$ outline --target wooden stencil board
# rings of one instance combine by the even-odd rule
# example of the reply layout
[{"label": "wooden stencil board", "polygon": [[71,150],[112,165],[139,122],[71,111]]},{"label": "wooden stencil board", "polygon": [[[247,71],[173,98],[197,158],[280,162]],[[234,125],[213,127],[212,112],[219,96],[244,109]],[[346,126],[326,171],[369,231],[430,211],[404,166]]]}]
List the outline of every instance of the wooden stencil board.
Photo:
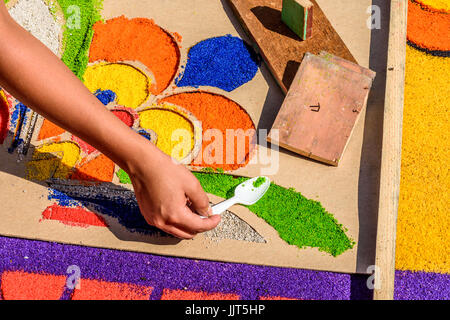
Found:
[{"label": "wooden stencil board", "polygon": [[[321,55],[305,54],[300,67],[280,110],[268,137],[268,141],[309,158],[332,165],[338,166],[351,135],[356,121],[366,103],[375,74],[369,70],[336,57],[323,52]],[[276,136],[271,138],[276,130]]]},{"label": "wooden stencil board", "polygon": [[[32,152],[22,161],[17,162],[17,155],[8,154],[6,145],[0,146],[0,202],[3,206],[0,210],[0,234],[10,236],[42,240],[201,259],[354,273],[366,273],[368,266],[373,264],[375,255],[376,217],[378,202],[379,159],[381,154],[379,137],[382,131],[383,100],[385,83],[382,75],[374,86],[367,110],[368,118],[363,111],[357,124],[343,160],[338,168],[323,165],[282,150],[272,152],[262,143],[258,147],[258,155],[253,163],[232,173],[249,177],[266,174],[276,183],[287,188],[294,188],[310,199],[320,201],[325,209],[334,215],[337,221],[348,229],[347,235],[357,242],[356,246],[336,258],[312,248],[302,249],[286,244],[272,227],[242,206],[234,206],[231,210],[253,227],[266,240],[265,244],[234,240],[226,240],[211,243],[203,234],[191,241],[164,240],[132,233],[112,221],[110,229],[101,227],[75,228],[53,221],[40,222],[43,210],[53,203],[47,199],[47,185],[24,180],[25,162],[30,159]],[[164,29],[179,33],[182,37],[182,60],[186,58],[187,49],[204,39],[229,34],[241,37],[250,42],[227,1],[196,0],[187,5],[185,0],[158,1],[132,0],[125,2],[117,0],[105,0],[102,15],[105,20],[119,16],[151,18]],[[351,52],[361,65],[368,67],[370,62],[379,66],[374,69],[379,74],[385,67],[379,51],[369,55],[371,31],[366,26],[367,10],[372,0],[342,0],[339,4],[331,0],[320,0],[319,4]],[[285,96],[263,63],[254,80],[229,93],[209,87],[202,89],[225,95],[245,108],[258,129],[269,130]],[[274,155],[271,162],[260,161],[262,154]],[[218,202],[218,198],[211,196],[211,202]]]},{"label": "wooden stencil board", "polygon": [[318,5],[316,1],[312,0],[314,6],[313,11],[312,36],[307,41],[303,41],[281,21],[282,0],[229,0],[230,3],[236,14],[240,19],[244,27],[251,36],[258,47],[268,66],[280,86],[286,94],[295,76],[304,54],[308,52],[316,54],[323,50],[352,62],[357,62],[322,10]]}]

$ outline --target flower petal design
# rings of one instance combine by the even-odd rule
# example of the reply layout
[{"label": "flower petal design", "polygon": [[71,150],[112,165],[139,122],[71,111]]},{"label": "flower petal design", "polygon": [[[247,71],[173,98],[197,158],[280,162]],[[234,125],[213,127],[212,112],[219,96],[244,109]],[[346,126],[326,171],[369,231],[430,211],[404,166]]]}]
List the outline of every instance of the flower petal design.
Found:
[{"label": "flower petal design", "polygon": [[80,159],[81,149],[75,142],[65,141],[67,142],[62,142],[46,144],[36,149],[33,155],[33,160],[27,163],[28,171],[28,178],[32,180],[44,181],[52,178],[61,179],[68,179],[71,174],[73,169]]},{"label": "flower petal design", "polygon": [[[193,164],[205,167],[218,168],[225,170],[235,170],[246,165],[250,159],[251,153],[255,146],[254,141],[256,134],[255,127],[251,118],[243,108],[233,101],[223,96],[206,92],[199,91],[195,92],[181,93],[164,98],[159,103],[167,102],[181,107],[192,113],[202,124],[203,136],[208,135],[208,130],[212,133],[217,133],[216,140],[212,141],[204,138],[202,144],[201,159],[196,159]],[[230,141],[230,136],[227,140],[227,132],[235,135]],[[211,144],[215,144],[216,148],[211,148]],[[209,161],[213,157],[218,161]],[[243,142],[243,150],[237,150],[241,148]],[[217,140],[221,140],[222,144]]]},{"label": "flower petal design", "polygon": [[94,65],[88,66],[84,75],[84,83],[89,90],[94,93],[98,92],[99,90],[104,91],[108,90],[114,92],[116,95],[116,102],[121,105],[132,108],[137,108],[149,98],[149,88],[151,84],[150,78],[140,70],[130,65],[123,63],[99,63]]},{"label": "flower petal design", "polygon": [[179,66],[180,54],[177,43],[170,34],[155,24],[152,19],[140,18],[129,19],[122,16],[102,22],[97,22],[94,26],[94,35],[90,50],[90,63],[101,60],[109,62],[130,61],[138,61],[144,64],[153,74],[157,83],[153,83],[150,92],[156,95],[161,93],[167,88],[174,78]]},{"label": "flower petal design", "polygon": [[177,86],[180,87],[193,86],[191,87],[207,86],[216,87],[226,91],[230,92],[248,82],[254,78],[258,70],[259,61],[256,54],[250,46],[245,43],[242,39],[229,35],[225,36],[212,38],[200,42],[194,46],[189,50],[187,66],[181,80],[177,81]]},{"label": "flower petal design", "polygon": [[[188,118],[189,115],[168,104],[163,103],[143,111],[139,113],[140,121],[140,126],[144,129],[149,129],[155,132],[157,136],[156,146],[162,151],[179,161],[185,162],[184,160],[195,151],[195,145],[199,138],[195,126],[194,121]],[[191,157],[188,162],[192,161]]]}]

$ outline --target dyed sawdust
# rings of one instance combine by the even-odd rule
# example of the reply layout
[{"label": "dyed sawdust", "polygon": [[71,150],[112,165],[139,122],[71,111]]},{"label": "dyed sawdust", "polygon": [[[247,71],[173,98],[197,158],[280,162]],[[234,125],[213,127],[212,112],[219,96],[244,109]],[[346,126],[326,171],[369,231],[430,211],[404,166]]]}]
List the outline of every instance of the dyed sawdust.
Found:
[{"label": "dyed sawdust", "polygon": [[263,177],[259,177],[258,179],[253,182],[253,187],[257,188],[258,187],[262,185],[266,180],[267,179]]},{"label": "dyed sawdust", "polygon": [[[57,1],[63,12],[66,23],[63,34],[63,45],[64,51],[62,56],[62,60],[72,71],[76,75],[81,79],[89,60],[88,55],[89,48],[93,34],[92,27],[96,21],[100,20],[100,12],[102,5],[102,0],[57,0]],[[76,15],[74,16],[74,9],[79,8],[81,13],[78,20]]]},{"label": "dyed sawdust", "polygon": [[131,108],[136,108],[146,101],[149,95],[149,88],[151,84],[150,79],[142,72],[136,68],[126,64],[104,63],[101,63],[88,67],[83,77],[85,86],[93,93],[108,90],[114,92],[117,97],[116,103]]},{"label": "dyed sawdust", "polygon": [[180,53],[176,42],[172,36],[158,26],[150,19],[140,18],[128,19],[123,16],[102,22],[99,22],[94,25],[94,35],[90,50],[90,62],[102,60],[109,62],[130,61],[139,61],[148,67],[152,72],[157,82],[152,84],[151,91],[154,94],[158,94],[165,90],[173,80],[178,69]]},{"label": "dyed sawdust", "polygon": [[42,218],[45,220],[55,220],[67,225],[81,227],[97,226],[102,227],[107,227],[107,225],[103,218],[99,216],[92,212],[80,207],[69,208],[60,206],[55,204],[47,208],[42,214]]},{"label": "dyed sawdust", "polygon": [[6,97],[1,89],[0,90],[0,143],[1,145],[4,141],[8,132],[8,127],[10,114],[9,107]]},{"label": "dyed sawdust", "polygon": [[408,24],[407,37],[409,41],[419,48],[433,52],[434,51],[440,52],[440,55],[444,55],[444,52],[450,50],[450,14],[448,13],[434,11],[432,10],[424,9],[417,3],[409,1],[408,10]]},{"label": "dyed sawdust", "polygon": [[[269,189],[259,202],[247,208],[263,219],[277,231],[283,240],[300,248],[309,247],[315,247],[332,255],[337,256],[349,249],[353,248],[354,242],[345,235],[346,230],[338,223],[334,217],[323,208],[319,202],[307,199],[293,189],[286,189],[272,183]],[[245,178],[219,174],[201,173],[193,173],[199,180],[202,186],[206,192],[225,198],[230,198],[233,194],[234,190],[236,186],[249,179]]]},{"label": "dyed sawdust", "polygon": [[45,118],[40,129],[38,137],[38,140],[42,140],[50,138],[55,137],[64,133],[66,131],[65,130],[61,128]]},{"label": "dyed sawdust", "polygon": [[239,300],[239,296],[235,294],[217,293],[200,292],[196,291],[176,290],[164,289],[160,300]]},{"label": "dyed sawdust", "polygon": [[104,155],[101,154],[92,160],[75,168],[75,172],[71,175],[70,179],[77,180],[86,181],[107,182],[111,182],[113,178],[115,167],[114,162]]},{"label": "dyed sawdust", "polygon": [[51,178],[64,179],[68,179],[72,172],[72,170],[80,159],[80,155],[81,151],[78,145],[72,142],[60,142],[56,143],[52,143],[44,145],[36,149],[33,155],[32,161],[28,162],[27,166],[29,179],[43,181]]},{"label": "dyed sawdust", "polygon": [[1,292],[5,300],[59,300],[63,293],[66,281],[66,277],[61,275],[40,274],[28,273],[20,271],[7,271],[2,274],[0,279],[1,285]]},{"label": "dyed sawdust", "polygon": [[[279,297],[301,299],[368,299],[371,294],[366,285],[367,276],[307,270],[250,265],[168,257],[126,251],[103,249],[73,245],[65,245],[56,243],[0,237],[0,273],[21,271],[31,274],[35,280],[34,285],[30,286],[28,281],[10,281],[7,288],[1,283],[4,298],[19,296],[18,292],[29,293],[28,297],[37,299],[47,297],[47,293],[52,292],[55,299],[70,299],[70,294],[59,296],[69,275],[66,272],[68,266],[75,265],[81,269],[81,290],[87,293],[90,286],[85,284],[85,279],[95,279],[112,284],[131,284],[144,287],[154,287],[150,299],[154,300],[161,299],[165,289],[196,292],[211,294],[219,293],[236,295],[243,300],[256,300],[262,297]],[[450,285],[432,293],[438,298],[448,296]],[[48,290],[53,279],[63,277],[54,290]],[[104,286],[104,292],[96,291],[99,295],[106,295],[113,290],[110,286]],[[42,274],[56,276],[47,278],[39,276]],[[414,291],[410,291],[409,295],[414,296]],[[24,256],[29,257],[25,261]]]},{"label": "dyed sawdust", "polygon": [[[252,150],[254,133],[253,131],[250,138],[244,136],[247,130],[254,130],[255,127],[250,117],[243,108],[234,102],[222,96],[205,92],[191,92],[178,94],[165,98],[160,102],[166,102],[180,106],[189,111],[202,123],[203,133],[213,129],[217,130],[219,140],[222,139],[222,144],[215,140],[212,141],[204,138],[202,144],[202,150],[200,154],[202,158],[200,162],[199,159],[194,160],[194,164],[199,164],[205,167],[220,168],[224,170],[234,170],[244,166],[248,163],[251,149]],[[235,138],[227,140],[227,130],[239,130],[242,134],[241,139]],[[245,141],[245,145],[243,157],[238,159],[239,154],[238,149],[240,145],[238,140]],[[233,161],[227,158],[227,154],[234,157]],[[219,160],[211,163],[211,157]],[[216,148],[211,148],[214,143],[218,143]]]},{"label": "dyed sawdust", "polygon": [[30,113],[30,109],[21,103],[17,103],[14,107],[10,119],[10,128],[13,132],[13,141],[11,145],[8,149],[8,153],[12,153],[23,144],[23,139],[21,138],[23,129],[23,124],[27,121],[29,113]]},{"label": "dyed sawdust", "polygon": [[448,208],[450,201],[450,168],[448,160],[450,156],[450,132],[449,128],[450,118],[450,92],[448,88],[448,76],[450,72],[450,58],[433,57],[408,46],[406,64],[405,99],[403,131],[401,184],[397,231],[396,268],[402,270],[442,272],[450,273],[450,221]]},{"label": "dyed sawdust", "polygon": [[[194,146],[194,131],[193,124],[186,118],[182,115],[169,109],[159,108],[152,108],[139,113],[140,121],[140,126],[145,129],[151,129],[156,133],[158,137],[156,145],[159,149],[177,160],[181,160],[187,156],[192,150]],[[174,139],[178,133],[182,133],[184,135],[179,139]]]},{"label": "dyed sawdust", "polygon": [[133,115],[129,112],[125,110],[112,110],[111,112],[125,124],[129,127],[132,127],[134,123],[134,119]]},{"label": "dyed sawdust", "polygon": [[153,289],[152,287],[139,286],[132,284],[108,282],[99,280],[80,278],[80,288],[74,290],[71,300],[149,300]]},{"label": "dyed sawdust", "polygon": [[258,71],[258,64],[256,55],[251,48],[242,39],[229,35],[225,36],[212,38],[200,42],[190,49],[188,55],[188,61],[182,79],[176,82],[178,87],[193,86],[191,87],[208,86],[216,87],[229,92],[252,80]]},{"label": "dyed sawdust", "polygon": [[444,12],[450,12],[450,1],[448,0],[415,0],[415,2],[419,3],[425,7],[436,10]]},{"label": "dyed sawdust", "polygon": [[119,170],[116,174],[119,179],[120,183],[125,184],[130,184],[132,183],[130,178],[128,174],[122,169],[119,169]]},{"label": "dyed sawdust", "polygon": [[79,138],[73,135],[72,136],[72,141],[78,144],[82,151],[89,155],[90,154],[96,151],[97,151],[94,147],[89,144],[85,142]]}]

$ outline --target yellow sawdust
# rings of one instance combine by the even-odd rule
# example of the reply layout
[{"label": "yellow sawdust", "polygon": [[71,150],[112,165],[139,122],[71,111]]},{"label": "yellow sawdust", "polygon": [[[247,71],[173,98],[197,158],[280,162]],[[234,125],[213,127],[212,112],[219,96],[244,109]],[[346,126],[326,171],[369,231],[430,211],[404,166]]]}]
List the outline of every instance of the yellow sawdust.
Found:
[{"label": "yellow sawdust", "polygon": [[450,0],[416,0],[416,2],[428,7],[439,11],[443,11],[447,12],[450,11]]},{"label": "yellow sawdust", "polygon": [[408,46],[407,52],[405,99],[403,130],[401,186],[397,232],[396,269],[406,270],[450,273],[450,164],[450,94],[448,78],[450,71],[450,58],[433,57]]},{"label": "yellow sawdust", "polygon": [[149,93],[149,87],[152,81],[145,74],[138,69],[130,65],[115,63],[100,63],[88,67],[84,75],[84,82],[87,88],[93,93],[100,89],[101,90],[111,90],[115,92],[117,96],[117,103],[120,105],[132,108],[137,108],[148,99]]},{"label": "yellow sawdust", "polygon": [[53,143],[44,145],[36,149],[33,155],[32,161],[28,162],[27,166],[28,170],[28,178],[32,180],[37,180],[42,181],[53,178],[60,179],[68,179],[71,173],[73,168],[80,159],[80,148],[76,143],[70,142],[63,142],[59,143]]},{"label": "yellow sawdust", "polygon": [[194,146],[194,129],[191,121],[181,114],[163,105],[143,111],[139,114],[141,127],[145,129],[152,129],[157,135],[157,141],[156,146],[161,150],[175,159],[179,161],[189,155]]}]

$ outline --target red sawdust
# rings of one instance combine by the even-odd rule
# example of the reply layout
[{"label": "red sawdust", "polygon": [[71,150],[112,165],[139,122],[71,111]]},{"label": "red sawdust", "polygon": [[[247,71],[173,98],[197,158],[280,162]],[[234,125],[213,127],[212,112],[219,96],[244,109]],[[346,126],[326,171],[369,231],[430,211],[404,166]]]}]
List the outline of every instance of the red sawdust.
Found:
[{"label": "red sawdust", "polygon": [[65,130],[46,119],[44,119],[44,120],[39,133],[38,140],[42,140],[53,137],[57,136],[65,132]]},{"label": "red sawdust", "polygon": [[36,274],[19,271],[5,271],[1,277],[1,291],[5,300],[59,300],[63,293],[66,282],[66,277],[62,276],[42,274]]},{"label": "red sawdust", "polygon": [[80,282],[80,289],[75,289],[71,300],[149,300],[151,294],[153,289],[152,287],[148,287],[122,283],[108,282],[99,280],[81,279]]},{"label": "red sawdust", "polygon": [[114,111],[110,111],[124,123],[129,127],[132,127],[134,122],[134,119],[132,115],[128,112],[124,110],[112,110]]},{"label": "red sawdust", "polygon": [[430,50],[446,51],[450,51],[450,20],[449,13],[441,12],[423,8],[420,4],[410,1],[408,2],[408,27],[407,34],[408,40],[420,47]]},{"label": "red sawdust", "polygon": [[75,172],[70,179],[75,180],[89,181],[108,182],[112,182],[115,166],[114,162],[104,155],[100,154],[99,156],[77,168]]},{"label": "red sawdust", "polygon": [[164,289],[162,295],[161,300],[239,300],[239,296],[235,294],[215,293],[200,292],[190,291],[178,290]]},{"label": "red sawdust", "polygon": [[86,154],[90,154],[97,150],[89,144],[85,142],[76,136],[72,135],[72,141],[76,142],[80,147]]},{"label": "red sawdust", "polygon": [[92,212],[80,207],[63,207],[56,204],[46,208],[42,214],[43,220],[56,220],[67,225],[73,226],[84,227],[94,226],[107,227],[107,225],[103,218],[99,216]]},{"label": "red sawdust", "polygon": [[166,32],[154,23],[152,19],[140,18],[128,19],[122,16],[103,22],[99,21],[94,26],[94,35],[90,50],[90,62],[101,60],[111,62],[128,61],[139,61],[148,67],[152,72],[156,79],[156,84],[153,84],[149,91],[155,94],[159,94],[167,88],[175,76],[179,65],[179,49],[175,40]]},{"label": "red sawdust", "polygon": [[8,104],[6,100],[5,101],[1,95],[0,97],[0,143],[1,145],[4,141],[6,137],[8,131],[9,115],[9,108]]},{"label": "red sawdust", "polygon": [[[203,129],[203,133],[210,129],[218,129],[222,133],[223,141],[223,159],[222,164],[209,164],[205,162],[205,157],[203,157],[202,166],[216,168],[220,168],[224,170],[235,170],[246,165],[250,159],[249,155],[254,146],[247,137],[245,144],[245,159],[237,159],[238,153],[237,151],[238,145],[236,138],[234,144],[234,157],[235,161],[232,163],[227,163],[227,148],[226,129],[242,129],[244,132],[248,130],[255,130],[255,127],[250,117],[243,108],[234,102],[227,98],[222,96],[205,92],[191,92],[178,94],[165,98],[160,102],[167,102],[184,108],[192,113],[198,120],[202,122]],[[202,153],[212,142],[204,138],[202,149]],[[230,154],[233,150],[229,150]],[[198,161],[193,162],[198,164]]]}]

